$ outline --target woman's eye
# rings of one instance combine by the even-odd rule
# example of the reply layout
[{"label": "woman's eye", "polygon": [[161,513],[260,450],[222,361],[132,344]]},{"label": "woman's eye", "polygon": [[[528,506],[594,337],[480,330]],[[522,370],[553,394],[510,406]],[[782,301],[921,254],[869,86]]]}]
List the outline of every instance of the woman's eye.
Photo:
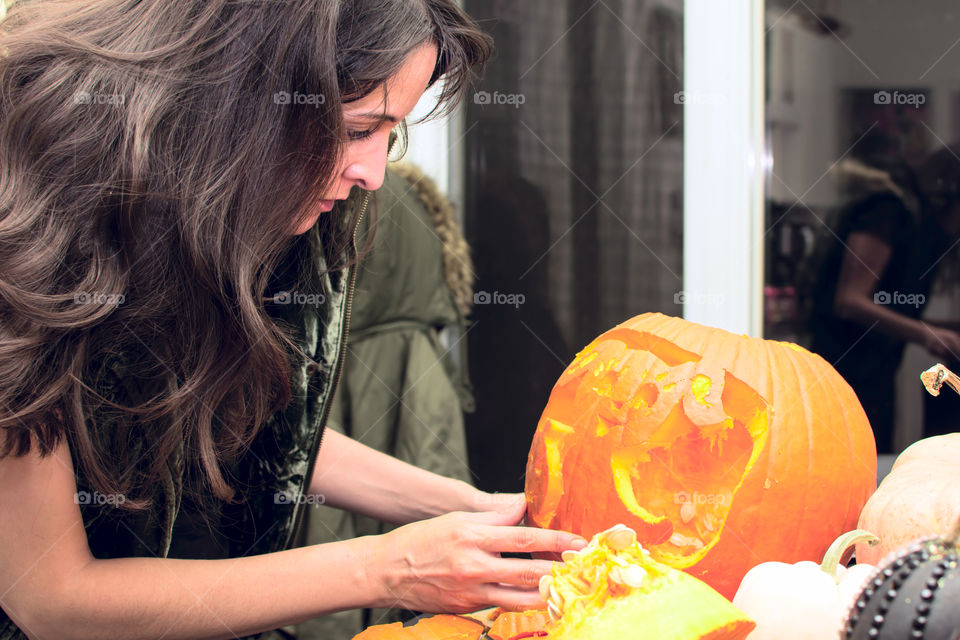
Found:
[{"label": "woman's eye", "polygon": [[363,131],[347,130],[347,136],[349,140],[360,140],[365,139],[369,137],[374,133],[374,129],[368,129]]}]

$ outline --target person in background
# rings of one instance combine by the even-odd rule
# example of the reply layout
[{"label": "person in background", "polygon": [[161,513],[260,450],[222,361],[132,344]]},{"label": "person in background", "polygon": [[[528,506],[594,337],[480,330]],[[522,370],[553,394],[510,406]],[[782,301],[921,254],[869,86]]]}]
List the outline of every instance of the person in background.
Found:
[{"label": "person in background", "polygon": [[922,318],[937,272],[960,236],[960,162],[955,149],[943,148],[931,154],[915,172],[904,163],[888,161],[890,154],[881,154],[882,161],[849,160],[839,165],[838,172],[855,195],[840,213],[825,248],[816,283],[811,321],[812,350],[827,359],[855,390],[873,428],[879,453],[894,453],[895,377],[907,343],[919,344],[939,359],[954,360],[960,355],[960,337],[955,323]]},{"label": "person in background", "polygon": [[[462,413],[472,410],[473,399],[466,373],[465,319],[472,305],[474,279],[469,249],[456,222],[453,206],[432,181],[413,165],[396,163],[389,165],[383,186],[375,193],[376,227],[361,226],[360,246],[370,245],[359,264],[351,327],[341,382],[332,404],[328,426],[366,445],[433,473],[471,483]],[[374,519],[320,505],[308,511],[305,543],[313,544],[386,533],[394,526]],[[300,624],[295,635],[300,640],[348,640],[368,625],[399,621],[410,616],[401,610],[349,610]],[[449,351],[440,333],[451,328]],[[458,354],[456,363],[449,354]]]}]

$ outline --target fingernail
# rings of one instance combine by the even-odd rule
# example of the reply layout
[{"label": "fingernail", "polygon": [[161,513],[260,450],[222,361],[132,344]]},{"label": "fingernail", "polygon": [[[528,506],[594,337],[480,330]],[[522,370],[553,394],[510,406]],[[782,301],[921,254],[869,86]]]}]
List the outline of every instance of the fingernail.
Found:
[{"label": "fingernail", "polygon": [[588,543],[588,541],[582,538],[574,538],[570,545],[573,550],[578,551],[586,547]]}]

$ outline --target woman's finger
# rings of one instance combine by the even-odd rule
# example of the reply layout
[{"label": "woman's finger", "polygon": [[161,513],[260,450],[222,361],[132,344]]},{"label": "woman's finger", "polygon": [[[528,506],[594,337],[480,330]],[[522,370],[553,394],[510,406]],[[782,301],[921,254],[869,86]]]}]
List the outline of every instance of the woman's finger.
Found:
[{"label": "woman's finger", "polygon": [[531,560],[515,558],[504,558],[491,563],[491,574],[496,576],[499,583],[511,587],[538,588],[541,577],[549,574],[556,563],[546,560]]},{"label": "woman's finger", "polygon": [[482,540],[481,547],[486,551],[496,553],[504,552],[519,553],[526,553],[547,552],[560,553],[567,550],[579,551],[587,545],[587,541],[581,537],[571,533],[530,527],[480,527],[479,532]]},{"label": "woman's finger", "polygon": [[523,611],[533,609],[545,609],[546,603],[542,600],[538,588],[527,589],[507,586],[500,584],[489,584],[484,586],[481,592],[483,599],[493,605],[508,611]]}]

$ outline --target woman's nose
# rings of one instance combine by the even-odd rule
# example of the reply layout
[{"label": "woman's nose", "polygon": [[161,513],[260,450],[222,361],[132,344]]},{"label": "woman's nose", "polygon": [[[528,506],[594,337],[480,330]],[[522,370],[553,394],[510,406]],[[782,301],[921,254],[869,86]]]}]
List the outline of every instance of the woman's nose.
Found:
[{"label": "woman's nose", "polygon": [[378,145],[376,150],[350,159],[343,174],[343,178],[368,191],[374,191],[380,188],[384,182],[387,157],[387,148],[380,149]]}]

